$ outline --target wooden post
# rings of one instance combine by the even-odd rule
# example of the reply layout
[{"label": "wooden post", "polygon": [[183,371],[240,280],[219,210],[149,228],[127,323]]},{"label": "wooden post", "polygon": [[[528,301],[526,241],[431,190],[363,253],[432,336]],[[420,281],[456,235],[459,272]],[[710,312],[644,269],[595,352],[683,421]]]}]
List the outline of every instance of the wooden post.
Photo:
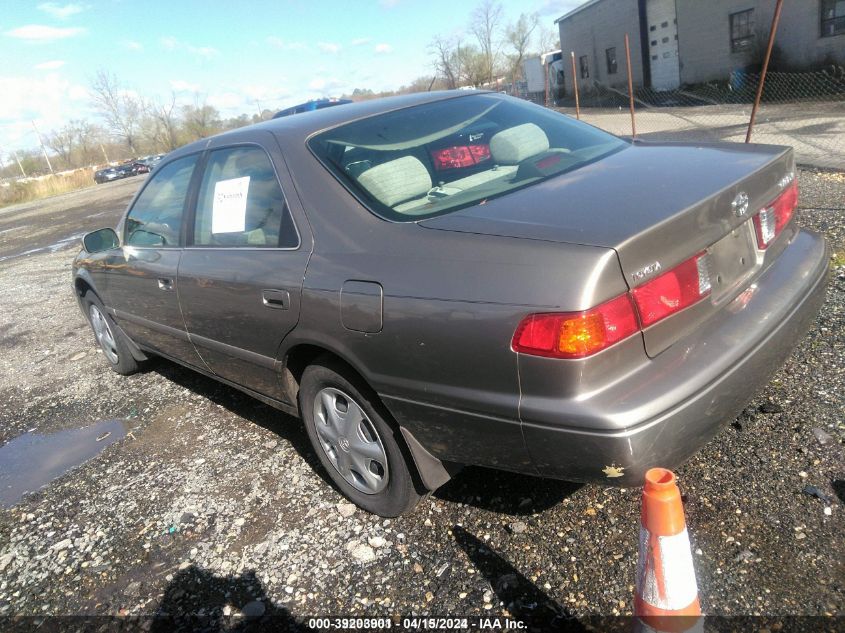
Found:
[{"label": "wooden post", "polygon": [[632,74],[630,54],[629,37],[626,32],[625,39],[626,60],[627,66],[627,75],[631,121],[632,133],[632,138],[636,138],[635,112],[634,107],[633,85],[632,78]]},{"label": "wooden post", "polygon": [[579,92],[577,75],[575,57],[574,51],[571,51],[571,62],[573,82],[573,86],[575,99],[576,115],[576,119],[580,120],[580,115]]},{"label": "wooden post", "polygon": [[783,0],[777,0],[769,36],[767,49],[762,68],[755,99],[750,118],[747,132],[745,142],[750,143],[755,120],[764,87],[767,71],[780,18]]}]

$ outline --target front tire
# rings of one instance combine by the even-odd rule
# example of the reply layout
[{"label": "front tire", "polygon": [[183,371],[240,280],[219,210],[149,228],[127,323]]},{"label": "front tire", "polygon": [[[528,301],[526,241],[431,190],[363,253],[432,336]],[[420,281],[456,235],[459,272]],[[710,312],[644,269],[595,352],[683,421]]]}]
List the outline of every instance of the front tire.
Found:
[{"label": "front tire", "polygon": [[411,511],[421,499],[414,482],[412,461],[406,455],[399,430],[388,421],[389,416],[373,392],[360,379],[344,366],[330,360],[319,360],[304,370],[300,385],[299,399],[300,409],[310,441],[322,465],[337,488],[350,500],[363,509],[383,517],[395,517]]},{"label": "front tire", "polygon": [[124,335],[107,313],[102,303],[96,295],[89,291],[83,296],[83,303],[85,307],[86,315],[94,333],[95,339],[112,370],[121,375],[129,375],[135,373],[140,369],[138,363],[132,355]]}]

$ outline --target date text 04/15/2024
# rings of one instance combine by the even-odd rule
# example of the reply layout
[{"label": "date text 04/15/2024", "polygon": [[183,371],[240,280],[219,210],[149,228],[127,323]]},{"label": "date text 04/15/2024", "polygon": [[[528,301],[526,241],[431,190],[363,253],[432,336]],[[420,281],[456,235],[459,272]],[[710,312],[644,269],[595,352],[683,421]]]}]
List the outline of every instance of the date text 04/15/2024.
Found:
[{"label": "date text 04/15/2024", "polygon": [[503,617],[435,617],[413,616],[411,617],[376,618],[356,617],[325,617],[311,618],[307,620],[308,628],[315,630],[386,630],[390,629],[409,630],[481,630],[485,631],[500,630],[526,630],[526,624],[519,619]]}]

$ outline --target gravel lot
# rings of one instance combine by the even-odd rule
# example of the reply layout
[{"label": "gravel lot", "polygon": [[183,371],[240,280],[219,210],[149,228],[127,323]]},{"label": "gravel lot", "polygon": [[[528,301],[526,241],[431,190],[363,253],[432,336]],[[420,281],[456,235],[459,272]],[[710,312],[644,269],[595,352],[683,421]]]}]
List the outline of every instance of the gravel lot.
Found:
[{"label": "gravel lot", "polygon": [[[622,614],[631,613],[638,538],[639,490],[584,487],[470,467],[406,517],[388,521],[355,510],[329,486],[298,422],[236,391],[170,363],[160,361],[147,372],[123,379],[107,369],[70,291],[70,264],[81,232],[114,223],[141,180],[135,178],[0,211],[0,444],[27,433],[46,435],[120,419],[100,454],[9,508],[0,508],[0,615],[197,613],[208,615],[266,612],[300,617],[317,614],[514,614],[540,625],[558,615]],[[845,175],[802,171],[800,224],[826,234],[835,253],[826,306],[811,333],[746,411],[678,472],[685,499],[703,610],[711,614],[841,615],[845,606],[845,289]],[[829,501],[801,492],[809,484]]]}]

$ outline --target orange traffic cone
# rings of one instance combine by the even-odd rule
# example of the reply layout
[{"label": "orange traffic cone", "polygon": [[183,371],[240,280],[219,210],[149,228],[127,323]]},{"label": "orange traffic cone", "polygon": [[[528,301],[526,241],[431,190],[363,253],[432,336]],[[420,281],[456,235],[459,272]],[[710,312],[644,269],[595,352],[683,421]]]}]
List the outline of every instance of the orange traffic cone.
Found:
[{"label": "orange traffic cone", "polygon": [[642,622],[657,631],[687,631],[700,625],[701,613],[692,556],[680,494],[674,474],[666,469],[654,468],[647,471],[643,491],[639,551],[636,585],[635,612]]}]

